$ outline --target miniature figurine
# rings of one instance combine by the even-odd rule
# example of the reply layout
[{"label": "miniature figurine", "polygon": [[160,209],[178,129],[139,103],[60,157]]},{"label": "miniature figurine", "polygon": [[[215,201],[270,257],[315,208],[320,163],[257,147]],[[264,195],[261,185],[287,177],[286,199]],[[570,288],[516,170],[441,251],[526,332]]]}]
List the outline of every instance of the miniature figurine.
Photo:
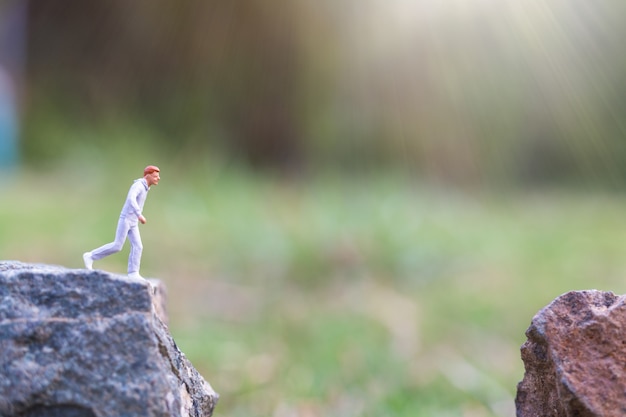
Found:
[{"label": "miniature figurine", "polygon": [[132,278],[142,278],[139,274],[141,256],[143,248],[138,226],[138,222],[145,224],[147,220],[142,214],[143,207],[149,190],[152,185],[158,185],[160,178],[160,168],[149,164],[144,170],[144,177],[134,181],[130,188],[124,205],[122,209],[118,223],[114,241],[91,251],[83,254],[83,260],[87,269],[93,269],[93,262],[120,251],[128,237],[131,246],[128,263],[128,276]]}]

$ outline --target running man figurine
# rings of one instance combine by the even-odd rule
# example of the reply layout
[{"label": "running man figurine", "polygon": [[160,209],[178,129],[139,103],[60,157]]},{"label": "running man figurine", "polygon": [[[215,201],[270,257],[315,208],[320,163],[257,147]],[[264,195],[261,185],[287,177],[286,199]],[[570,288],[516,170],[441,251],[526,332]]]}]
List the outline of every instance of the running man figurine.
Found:
[{"label": "running man figurine", "polygon": [[138,221],[145,225],[146,219],[142,214],[143,207],[149,190],[152,185],[158,185],[160,178],[160,168],[149,164],[144,170],[144,177],[134,181],[130,188],[124,205],[122,209],[118,223],[114,241],[91,251],[83,254],[83,260],[87,269],[93,269],[93,262],[120,251],[128,237],[131,246],[128,264],[128,276],[132,278],[142,278],[139,273],[141,256],[143,248],[138,226]]}]

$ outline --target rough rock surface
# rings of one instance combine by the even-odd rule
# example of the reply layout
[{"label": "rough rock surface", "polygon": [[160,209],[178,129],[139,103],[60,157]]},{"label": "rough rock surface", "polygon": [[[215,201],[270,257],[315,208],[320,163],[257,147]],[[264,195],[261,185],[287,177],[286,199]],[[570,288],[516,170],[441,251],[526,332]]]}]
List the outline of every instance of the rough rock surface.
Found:
[{"label": "rough rock surface", "polygon": [[520,349],[525,367],[525,374],[517,389],[516,406],[517,417],[546,417],[559,416],[595,417],[626,416],[626,297],[607,292],[591,290],[570,292],[559,297],[535,315],[527,332],[527,340]]},{"label": "rough rock surface", "polygon": [[0,263],[0,417],[14,417],[64,416],[69,417],[210,416],[219,397],[175,345],[164,322],[164,288],[160,283],[105,273],[101,271],[73,270],[58,267],[6,261]]}]

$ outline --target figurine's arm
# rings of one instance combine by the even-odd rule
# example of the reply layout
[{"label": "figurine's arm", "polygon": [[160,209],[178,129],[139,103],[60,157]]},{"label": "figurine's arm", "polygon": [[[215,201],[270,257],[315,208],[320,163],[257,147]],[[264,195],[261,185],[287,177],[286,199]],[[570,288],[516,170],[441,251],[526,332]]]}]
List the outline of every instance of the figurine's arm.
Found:
[{"label": "figurine's arm", "polygon": [[141,192],[143,192],[143,185],[138,182],[132,185],[129,191],[127,198],[129,202],[133,212],[141,223],[144,224],[146,223],[146,219],[142,214],[141,208],[137,202],[138,197]]}]

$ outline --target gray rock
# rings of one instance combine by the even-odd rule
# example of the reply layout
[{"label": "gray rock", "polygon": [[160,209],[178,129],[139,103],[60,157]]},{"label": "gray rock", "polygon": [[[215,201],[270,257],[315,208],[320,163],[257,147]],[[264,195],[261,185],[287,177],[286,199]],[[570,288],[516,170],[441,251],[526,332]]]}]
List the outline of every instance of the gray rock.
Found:
[{"label": "gray rock", "polygon": [[100,271],[72,270],[60,267],[6,261],[0,263],[0,416],[47,417],[61,416],[70,417],[211,416],[219,396],[194,368],[175,344],[165,324],[164,287],[161,283],[133,279]]},{"label": "gray rock", "polygon": [[626,297],[607,292],[591,290],[569,292],[559,297],[535,315],[527,332],[527,340],[520,349],[525,367],[524,379],[518,384],[516,402],[517,417],[620,417],[626,415],[626,345],[623,338],[626,333]]}]

